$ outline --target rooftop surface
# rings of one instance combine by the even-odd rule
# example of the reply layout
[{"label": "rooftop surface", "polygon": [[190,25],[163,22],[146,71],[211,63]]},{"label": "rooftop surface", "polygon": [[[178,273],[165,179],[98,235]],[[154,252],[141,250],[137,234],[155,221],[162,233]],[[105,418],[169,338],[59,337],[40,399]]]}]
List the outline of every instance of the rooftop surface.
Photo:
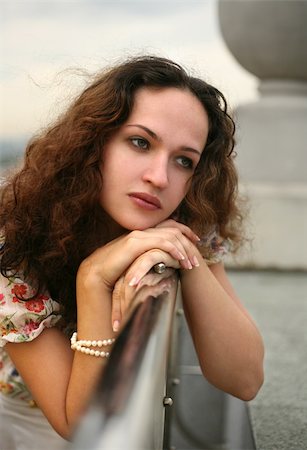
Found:
[{"label": "rooftop surface", "polygon": [[265,362],[265,382],[259,394],[249,405],[250,416],[257,450],[302,450],[307,448],[307,273],[299,272],[281,272],[267,271],[240,272],[232,271],[230,276],[236,290],[258,325],[264,339],[266,351]]},{"label": "rooftop surface", "polygon": [[193,346],[185,322],[182,331],[179,348],[181,355],[181,367],[179,371],[180,383],[176,389],[174,408],[174,426],[172,432],[172,444],[178,450],[203,450],[207,449],[232,450],[307,450],[307,272],[229,270],[229,276],[239,296],[259,327],[265,343],[265,382],[256,398],[247,404],[254,441],[253,445],[244,402],[227,395],[209,385],[201,375]]}]

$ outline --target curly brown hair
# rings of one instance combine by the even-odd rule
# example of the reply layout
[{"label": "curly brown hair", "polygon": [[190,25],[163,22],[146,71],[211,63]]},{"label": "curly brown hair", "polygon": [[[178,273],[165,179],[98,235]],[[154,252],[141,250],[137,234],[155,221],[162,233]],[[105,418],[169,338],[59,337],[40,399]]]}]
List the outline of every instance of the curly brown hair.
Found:
[{"label": "curly brown hair", "polygon": [[67,317],[74,318],[76,308],[75,301],[75,279],[78,268],[82,260],[98,247],[106,242],[104,231],[107,217],[98,202],[103,179],[100,171],[104,142],[128,119],[133,107],[135,92],[142,87],[173,87],[190,90],[199,100],[207,112],[209,120],[209,133],[205,149],[193,176],[190,189],[178,210],[180,219],[201,235],[205,235],[214,226],[218,227],[220,235],[238,244],[241,239],[241,215],[237,203],[237,175],[233,160],[234,134],[235,128],[234,123],[228,112],[227,103],[221,92],[204,81],[189,75],[181,66],[167,59],[153,56],[143,56],[129,59],[100,73],[54,124],[31,140],[26,149],[23,167],[14,175],[7,179],[1,189],[0,226],[5,236],[5,243],[1,251],[1,273],[6,277],[21,270],[27,280],[34,280],[37,291],[47,289],[52,297],[65,306]]}]

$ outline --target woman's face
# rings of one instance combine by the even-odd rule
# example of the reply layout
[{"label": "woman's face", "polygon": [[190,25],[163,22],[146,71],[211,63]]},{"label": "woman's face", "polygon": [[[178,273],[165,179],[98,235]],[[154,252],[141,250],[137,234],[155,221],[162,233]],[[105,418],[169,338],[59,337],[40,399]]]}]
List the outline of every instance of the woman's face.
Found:
[{"label": "woman's face", "polygon": [[176,88],[168,88],[158,89],[142,88],[136,92],[134,107],[127,121],[112,136],[104,147],[102,169],[103,183],[101,194],[101,205],[114,222],[122,228],[129,230],[141,230],[152,227],[170,217],[185,196],[189,187],[189,182],[198,163],[205,145],[208,133],[208,119],[207,114],[199,100],[189,91]]}]

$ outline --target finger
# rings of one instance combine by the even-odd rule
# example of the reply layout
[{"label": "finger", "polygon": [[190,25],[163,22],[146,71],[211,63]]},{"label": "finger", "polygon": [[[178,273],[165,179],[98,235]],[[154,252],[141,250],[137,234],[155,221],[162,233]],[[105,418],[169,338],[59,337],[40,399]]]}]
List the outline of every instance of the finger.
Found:
[{"label": "finger", "polygon": [[132,309],[135,305],[136,289],[136,288],[129,285],[128,282],[125,282],[124,289],[123,297],[124,305],[123,313],[123,317],[127,318],[127,317]]},{"label": "finger", "polygon": [[121,309],[122,295],[123,277],[121,277],[116,283],[113,290],[112,295],[112,311],[111,318],[113,331],[116,332],[118,331],[121,323],[122,317]]},{"label": "finger", "polygon": [[129,286],[137,286],[140,282],[143,277],[149,272],[154,265],[162,261],[166,266],[175,268],[176,269],[180,268],[179,261],[171,257],[168,253],[157,249],[158,250],[151,250],[145,253],[138,258],[128,270],[126,276]]},{"label": "finger", "polygon": [[184,235],[178,227],[166,228],[162,227],[157,230],[157,228],[151,229],[146,230],[147,234],[159,232],[157,236],[163,237],[171,242],[173,242],[180,251],[185,257],[184,259],[180,261],[181,267],[185,269],[191,269],[196,266],[199,266],[199,262],[196,254],[198,253],[196,247],[192,241]]},{"label": "finger", "polygon": [[78,277],[88,277],[90,272],[94,274],[94,278],[98,279],[99,283],[103,282],[106,287],[112,292],[115,284],[118,279],[139,256],[152,249],[160,249],[168,253],[173,258],[184,263],[180,266],[184,268],[189,268],[188,256],[185,250],[186,246],[181,236],[188,240],[186,237],[181,234],[177,228],[177,237],[174,233],[175,229],[173,228],[171,233],[166,233],[164,228],[159,229],[152,229],[154,232],[135,230],[124,236],[101,247],[91,254],[81,265],[78,273]]},{"label": "finger", "polygon": [[184,257],[180,261],[181,267],[187,269],[191,269],[192,265],[189,259],[187,248],[188,248],[187,243],[187,239],[178,229],[172,228],[160,228],[160,230],[152,229],[148,230],[149,233],[157,233],[162,237],[160,238],[166,239],[173,243],[180,252]]},{"label": "finger", "polygon": [[189,259],[188,253],[186,250],[188,239],[183,235],[179,229],[175,228],[166,228],[162,227],[158,229],[156,228],[151,228],[144,231],[144,238],[146,238],[146,234],[148,236],[154,236],[159,239],[168,241],[173,244],[180,253],[181,257],[179,261],[182,267],[186,269],[191,269],[192,265]]},{"label": "finger", "polygon": [[128,244],[126,248],[128,252],[130,251],[134,253],[138,252],[137,253],[134,259],[148,251],[154,249],[160,249],[170,254],[170,256],[178,261],[183,261],[188,257],[182,246],[178,241],[174,233],[168,234],[162,230],[158,232],[154,229],[151,229],[140,232],[131,232],[128,240]]},{"label": "finger", "polygon": [[196,243],[200,241],[201,240],[199,236],[189,227],[186,225],[176,221],[172,219],[167,219],[169,220],[164,221],[157,225],[156,224],[156,228],[167,227],[173,227],[177,228],[187,237],[193,242]]},{"label": "finger", "polygon": [[95,279],[102,282],[112,293],[116,282],[121,276],[139,256],[151,249],[160,248],[169,254],[178,261],[182,261],[186,259],[188,255],[182,253],[179,248],[180,246],[176,239],[169,240],[162,232],[152,235],[144,231],[135,230],[124,236],[120,239],[111,242],[93,252],[82,264],[79,269],[78,275],[79,279],[83,277],[89,277],[90,272],[94,274]]}]

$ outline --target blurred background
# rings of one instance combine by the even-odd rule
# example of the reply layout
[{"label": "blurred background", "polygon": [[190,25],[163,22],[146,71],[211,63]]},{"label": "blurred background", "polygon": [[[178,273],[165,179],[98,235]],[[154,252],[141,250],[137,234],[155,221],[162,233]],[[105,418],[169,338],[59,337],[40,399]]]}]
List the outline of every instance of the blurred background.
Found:
[{"label": "blurred background", "polygon": [[[22,154],[28,138],[52,121],[87,83],[89,75],[130,55],[149,53],[168,57],[180,63],[200,77],[204,77],[224,93],[237,121],[237,163],[241,178],[241,190],[252,202],[247,234],[253,242],[252,250],[248,245],[235,261],[230,260],[228,264],[255,267],[307,268],[307,252],[302,252],[302,240],[292,236],[305,237],[307,182],[306,172],[307,162],[306,95],[307,40],[306,33],[306,0],[281,0],[264,2],[260,0],[156,0],[66,0],[0,0],[0,174]],[[288,240],[286,258],[281,245],[274,244]],[[299,221],[294,216],[300,214]]]},{"label": "blurred background", "polygon": [[3,168],[15,154],[21,151],[28,137],[52,120],[81,88],[87,80],[83,71],[94,72],[129,55],[148,53],[172,58],[212,82],[225,93],[232,106],[256,97],[255,77],[238,65],[226,47],[219,29],[216,0],[195,1],[191,0],[176,1],[126,0],[101,1],[93,0],[33,0],[0,0],[0,7],[0,103],[0,164]]}]

